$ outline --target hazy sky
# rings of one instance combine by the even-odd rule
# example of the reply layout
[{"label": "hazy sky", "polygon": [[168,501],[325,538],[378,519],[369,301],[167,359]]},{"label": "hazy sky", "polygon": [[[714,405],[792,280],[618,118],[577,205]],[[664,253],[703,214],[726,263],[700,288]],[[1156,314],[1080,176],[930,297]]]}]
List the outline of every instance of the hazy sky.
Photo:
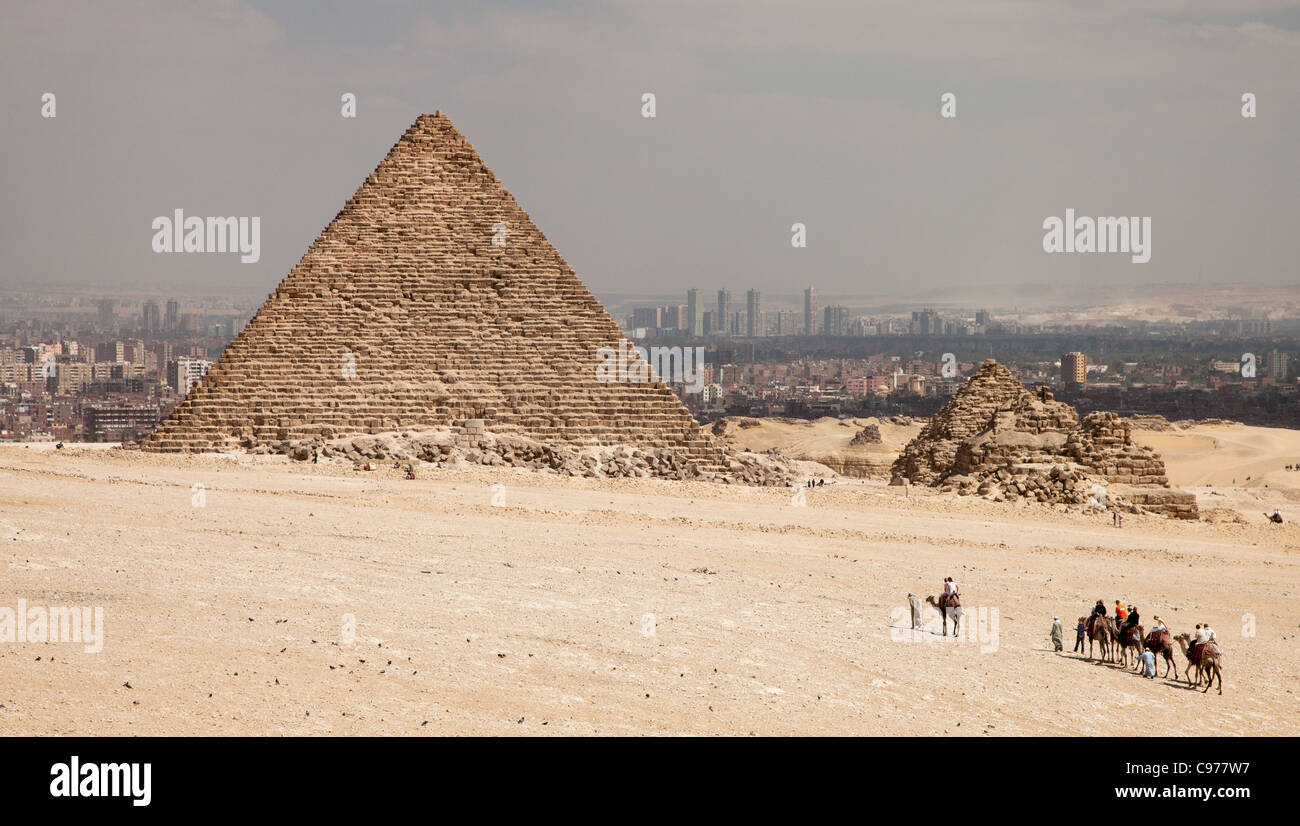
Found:
[{"label": "hazy sky", "polygon": [[[1245,280],[1300,284],[1295,242],[1300,230],[1300,4],[1257,0],[859,2],[483,2],[465,3],[196,0],[192,2],[7,2],[0,28],[0,178],[5,196],[0,207],[0,286],[39,283],[158,288],[272,290],[418,113],[443,110],[592,289],[602,293],[649,293],[724,286],[786,294],[812,283],[824,294],[968,289],[972,285],[1099,283],[1122,289],[1160,282],[1216,283]],[[151,251],[151,220],[181,207],[190,215],[261,216],[261,261],[242,265],[237,255],[165,255]],[[1152,261],[1136,265],[1125,254],[1046,254],[1042,223],[1069,208],[1084,216],[1151,216]],[[342,93],[358,95],[358,118],[340,117]],[[808,248],[792,249],[790,226],[806,223]],[[57,117],[40,117],[44,92],[57,95]],[[940,117],[940,98],[955,93],[957,118]],[[657,96],[657,118],[640,116],[645,91]],[[1240,116],[1245,92],[1257,95],[1257,118]]]}]

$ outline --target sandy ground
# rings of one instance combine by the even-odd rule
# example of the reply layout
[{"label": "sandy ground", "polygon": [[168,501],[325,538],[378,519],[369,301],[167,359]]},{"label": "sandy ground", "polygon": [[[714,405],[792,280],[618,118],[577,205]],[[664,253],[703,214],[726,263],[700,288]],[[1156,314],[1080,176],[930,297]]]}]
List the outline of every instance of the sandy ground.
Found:
[{"label": "sandy ground", "polygon": [[1157,450],[1165,460],[1170,481],[1178,486],[1238,486],[1250,489],[1300,490],[1300,471],[1286,471],[1287,464],[1300,469],[1300,430],[1239,425],[1200,425],[1175,431],[1135,431],[1135,438]]},{"label": "sandy ground", "polygon": [[[0,734],[959,734],[1246,734],[1297,735],[1300,531],[1294,523],[1181,523],[1133,515],[1117,530],[1106,516],[984,502],[848,479],[806,492],[806,507],[795,506],[790,491],[646,480],[565,480],[518,471],[424,471],[412,482],[390,467],[369,473],[337,465],[291,464],[279,457],[178,457],[119,451],[0,447],[0,605],[103,606],[106,640],[99,654],[74,643],[0,643]],[[1179,631],[1210,620],[1225,645],[1224,694],[1203,695],[1167,679],[1150,680],[1070,655],[1071,621],[1098,598],[1136,603],[1146,617],[1159,612]],[[935,591],[944,575],[956,576],[967,598],[967,633],[960,642],[903,632],[906,593]],[[1047,636],[1053,614],[1067,622],[1066,654],[1052,653]]]}]

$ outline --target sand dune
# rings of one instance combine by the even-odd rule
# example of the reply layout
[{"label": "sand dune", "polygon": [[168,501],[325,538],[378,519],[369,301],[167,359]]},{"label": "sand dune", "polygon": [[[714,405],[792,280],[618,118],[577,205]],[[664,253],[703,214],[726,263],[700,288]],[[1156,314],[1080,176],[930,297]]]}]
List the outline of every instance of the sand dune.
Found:
[{"label": "sand dune", "polygon": [[[1115,530],[1106,517],[1035,505],[1013,506],[839,478],[796,505],[790,491],[655,480],[566,480],[519,471],[426,471],[410,482],[392,467],[369,473],[338,465],[291,464],[279,457],[191,457],[72,449],[56,452],[0,446],[0,538],[5,538],[0,604],[98,605],[104,608],[107,641],[99,654],[73,644],[0,643],[0,734],[635,734],[716,733],[739,734],[1298,734],[1295,601],[1300,595],[1300,529],[1294,524],[1179,523],[1137,515]],[[1151,680],[1049,650],[1047,632],[1054,613],[1068,621],[1097,598],[1128,600],[1184,629],[1208,619],[1225,641],[1224,695],[1194,693],[1169,680]],[[961,581],[975,630],[983,608],[985,639],[907,638],[905,594],[934,591],[945,574]],[[203,508],[193,505],[196,483],[205,486]]]},{"label": "sand dune", "polygon": [[1171,483],[1180,486],[1231,486],[1300,489],[1300,472],[1284,470],[1287,464],[1300,467],[1300,430],[1239,425],[1196,425],[1177,431],[1136,431],[1135,438],[1159,451],[1165,460]]}]

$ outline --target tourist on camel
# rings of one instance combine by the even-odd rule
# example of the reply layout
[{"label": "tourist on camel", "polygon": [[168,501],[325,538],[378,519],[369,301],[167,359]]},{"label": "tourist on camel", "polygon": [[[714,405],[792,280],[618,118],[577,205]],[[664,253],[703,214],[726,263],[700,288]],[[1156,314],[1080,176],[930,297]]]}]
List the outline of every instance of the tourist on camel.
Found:
[{"label": "tourist on camel", "polygon": [[1135,606],[1130,605],[1127,610],[1126,619],[1123,627],[1127,629],[1138,626],[1140,617]]},{"label": "tourist on camel", "polygon": [[1098,599],[1086,623],[1086,635],[1091,636],[1098,617],[1103,617],[1107,616],[1107,611],[1102,599]]},{"label": "tourist on camel", "polygon": [[1188,662],[1196,662],[1199,658],[1199,649],[1205,640],[1204,630],[1201,624],[1197,624],[1187,653]]}]

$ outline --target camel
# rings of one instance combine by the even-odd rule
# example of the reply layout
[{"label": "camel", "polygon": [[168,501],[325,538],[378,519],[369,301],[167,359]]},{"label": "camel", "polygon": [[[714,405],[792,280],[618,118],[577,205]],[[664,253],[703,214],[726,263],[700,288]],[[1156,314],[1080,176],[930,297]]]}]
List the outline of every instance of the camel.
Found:
[{"label": "camel", "polygon": [[1158,638],[1151,644],[1147,644],[1145,640],[1143,645],[1146,650],[1152,651],[1155,656],[1162,657],[1166,665],[1166,670],[1163,678],[1167,679],[1171,668],[1174,672],[1176,680],[1177,674],[1176,665],[1173,655],[1173,646],[1172,642],[1165,642],[1163,638]]},{"label": "camel", "polygon": [[1093,642],[1100,644],[1102,662],[1114,662],[1114,653],[1118,645],[1118,635],[1113,620],[1107,616],[1099,616],[1094,619],[1089,636],[1089,651],[1088,660],[1092,659]]},{"label": "camel", "polygon": [[1135,662],[1132,670],[1140,669],[1140,654],[1144,648],[1143,643],[1145,635],[1144,628],[1139,625],[1123,629],[1117,632],[1117,639],[1120,651],[1122,667],[1128,668],[1129,651],[1132,649]]},{"label": "camel", "polygon": [[959,624],[963,613],[960,603],[960,598],[954,593],[953,595],[944,595],[937,599],[932,595],[926,597],[926,603],[936,608],[941,615],[943,622],[943,635],[947,637],[947,621],[950,614],[952,616],[954,637],[959,634]]},{"label": "camel", "polygon": [[[1196,661],[1187,656],[1190,645],[1190,636],[1185,633],[1175,637],[1184,656],[1188,658],[1188,665],[1184,675],[1188,677],[1189,686],[1194,687],[1199,685],[1203,675],[1207,678],[1207,683],[1203,693],[1208,693],[1209,688],[1214,685],[1216,676],[1218,680],[1218,693],[1222,695],[1221,654],[1215,645],[1207,645],[1200,647]],[[1197,666],[1195,683],[1189,676],[1191,667],[1193,663]]]}]

